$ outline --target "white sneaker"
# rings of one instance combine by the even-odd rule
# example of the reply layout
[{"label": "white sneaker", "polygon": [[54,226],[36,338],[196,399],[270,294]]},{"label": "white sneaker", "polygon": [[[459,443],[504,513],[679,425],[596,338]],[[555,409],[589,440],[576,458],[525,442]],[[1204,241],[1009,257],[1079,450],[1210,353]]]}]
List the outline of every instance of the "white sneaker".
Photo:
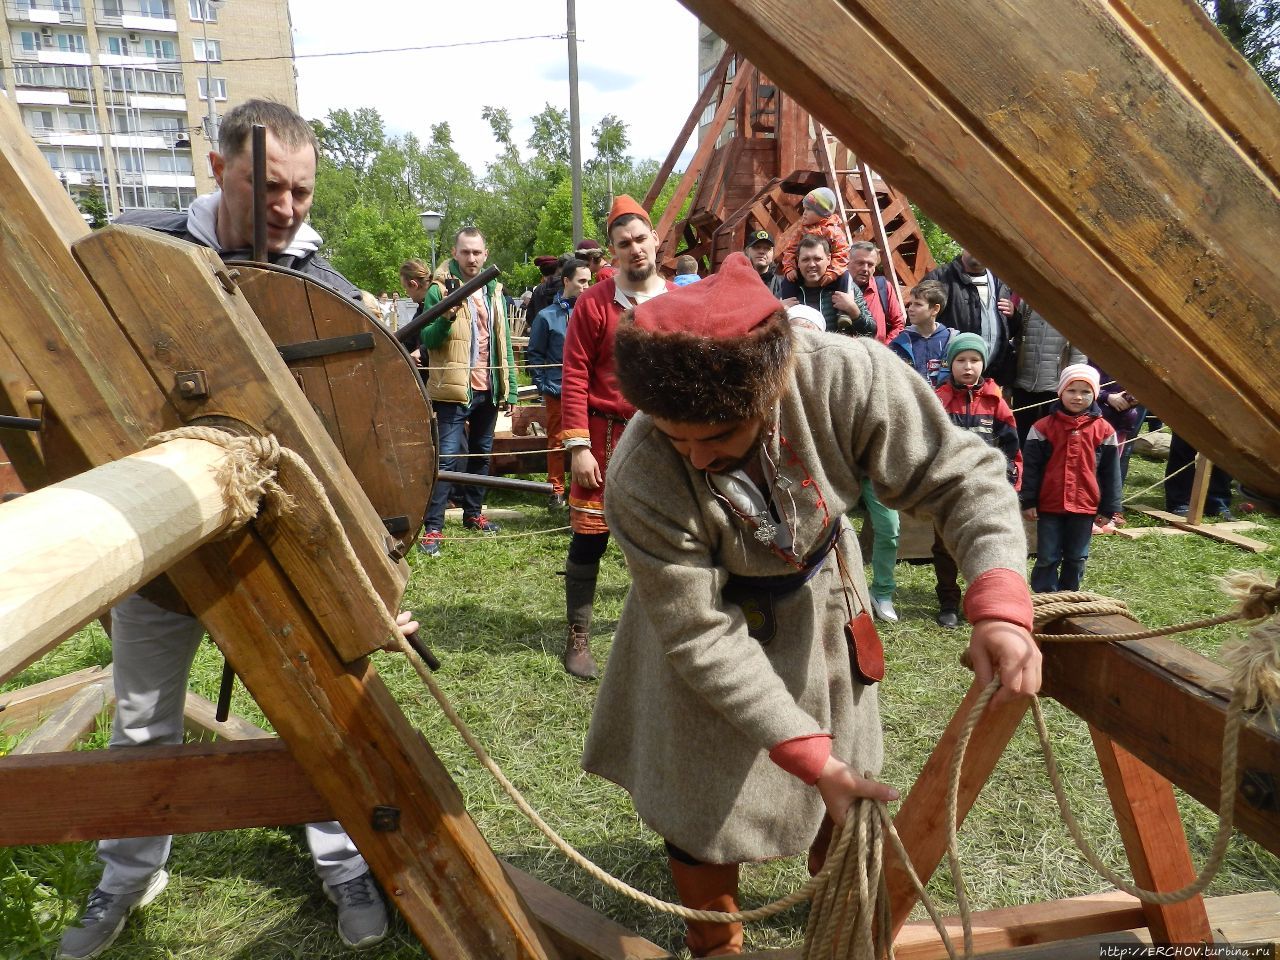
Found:
[{"label": "white sneaker", "polygon": [[871,612],[876,619],[888,622],[898,622],[899,618],[891,599],[871,597],[870,602]]}]

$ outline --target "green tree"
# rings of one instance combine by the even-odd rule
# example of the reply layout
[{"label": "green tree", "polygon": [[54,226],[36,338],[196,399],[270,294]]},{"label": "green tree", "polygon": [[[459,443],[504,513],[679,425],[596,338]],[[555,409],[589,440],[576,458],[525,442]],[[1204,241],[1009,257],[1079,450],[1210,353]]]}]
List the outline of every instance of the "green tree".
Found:
[{"label": "green tree", "polygon": [[311,121],[322,154],[339,167],[367,173],[378,154],[386,145],[387,140],[382,119],[375,108],[360,108],[354,111],[344,109],[332,110],[327,114],[325,121]]},{"label": "green tree", "polygon": [[1275,97],[1280,98],[1280,0],[1199,0],[1200,4],[1226,38],[1254,68]]},{"label": "green tree", "polygon": [[105,200],[100,192],[95,191],[87,193],[83,193],[75,199],[79,209],[83,214],[90,217],[89,224],[94,231],[107,225],[108,210]]}]

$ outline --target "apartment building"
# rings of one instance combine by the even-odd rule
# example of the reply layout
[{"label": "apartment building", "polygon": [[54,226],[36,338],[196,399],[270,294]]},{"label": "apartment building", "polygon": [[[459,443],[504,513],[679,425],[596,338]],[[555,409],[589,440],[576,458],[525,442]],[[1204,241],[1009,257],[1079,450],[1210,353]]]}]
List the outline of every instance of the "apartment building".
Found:
[{"label": "apartment building", "polygon": [[18,106],[24,125],[73,198],[98,193],[112,216],[131,208],[185,209],[196,195],[214,189],[207,155],[216,138],[216,119],[237,103],[256,97],[268,97],[298,108],[288,0],[4,0],[5,37],[0,46],[0,91]]}]

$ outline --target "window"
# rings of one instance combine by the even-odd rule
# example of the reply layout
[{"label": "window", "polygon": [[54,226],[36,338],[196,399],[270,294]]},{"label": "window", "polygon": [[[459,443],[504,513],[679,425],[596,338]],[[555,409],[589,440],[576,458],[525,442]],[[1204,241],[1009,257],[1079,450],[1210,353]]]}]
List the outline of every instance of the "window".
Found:
[{"label": "window", "polygon": [[173,14],[170,0],[140,0],[139,5],[140,11],[140,15],[146,17],[166,19],[172,19]]},{"label": "window", "polygon": [[[212,78],[213,99],[220,101],[224,101],[227,99],[226,82],[225,78]],[[209,98],[208,89],[205,77],[198,77],[199,96],[203,100]]]},{"label": "window", "polygon": [[58,66],[15,65],[18,86],[28,86],[65,87],[83,90],[88,89],[88,73],[86,67]]},{"label": "window", "polygon": [[146,37],[143,41],[144,56],[155,59],[164,60],[177,60],[176,47],[172,40],[158,38]]},{"label": "window", "polygon": [[32,110],[28,112],[32,127],[39,131],[46,132],[51,131],[54,125],[54,117],[52,111],[42,110]]},{"label": "window", "polygon": [[102,0],[102,13],[105,17],[117,19],[121,18],[123,14],[123,5],[122,0]]},{"label": "window", "polygon": [[107,42],[108,52],[114,55],[123,56],[129,55],[129,45],[126,37],[113,35],[107,37]]},{"label": "window", "polygon": [[210,40],[206,41],[198,38],[193,41],[194,59],[198,61],[221,62],[220,41],[216,40]]},{"label": "window", "polygon": [[72,157],[73,164],[75,169],[82,172],[95,173],[100,173],[102,168],[99,156],[95,153],[74,153]]},{"label": "window", "polygon": [[97,130],[96,120],[91,113],[69,112],[63,114],[66,124],[68,130],[76,132],[86,132],[91,133]]},{"label": "window", "polygon": [[218,21],[218,11],[216,7],[209,4],[208,0],[189,0],[189,7],[190,19],[197,22],[201,21],[215,23]]},{"label": "window", "polygon": [[20,34],[20,41],[22,49],[26,52],[31,53],[36,52],[40,46],[40,39],[37,33],[30,31],[22,31]]},{"label": "window", "polygon": [[85,53],[85,35],[79,34],[57,33],[57,46],[60,51],[64,52]]}]

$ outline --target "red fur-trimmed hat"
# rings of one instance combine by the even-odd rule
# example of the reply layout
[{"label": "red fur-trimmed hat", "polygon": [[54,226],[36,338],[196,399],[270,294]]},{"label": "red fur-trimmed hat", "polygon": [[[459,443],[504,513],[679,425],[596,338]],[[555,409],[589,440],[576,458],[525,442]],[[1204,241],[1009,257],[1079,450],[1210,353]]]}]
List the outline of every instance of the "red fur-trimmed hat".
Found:
[{"label": "red fur-trimmed hat", "polygon": [[645,223],[652,227],[652,222],[648,214],[639,203],[630,196],[625,194],[616,196],[608,215],[606,223],[606,233],[611,232],[614,222],[621,217],[628,214],[634,214],[643,219]]},{"label": "red fur-trimmed hat", "polygon": [[742,253],[730,254],[718,272],[699,282],[659,296],[623,313],[615,337],[615,369],[622,392],[633,405],[651,415],[679,422],[718,423],[769,415],[790,371],[791,329],[782,306]]}]

